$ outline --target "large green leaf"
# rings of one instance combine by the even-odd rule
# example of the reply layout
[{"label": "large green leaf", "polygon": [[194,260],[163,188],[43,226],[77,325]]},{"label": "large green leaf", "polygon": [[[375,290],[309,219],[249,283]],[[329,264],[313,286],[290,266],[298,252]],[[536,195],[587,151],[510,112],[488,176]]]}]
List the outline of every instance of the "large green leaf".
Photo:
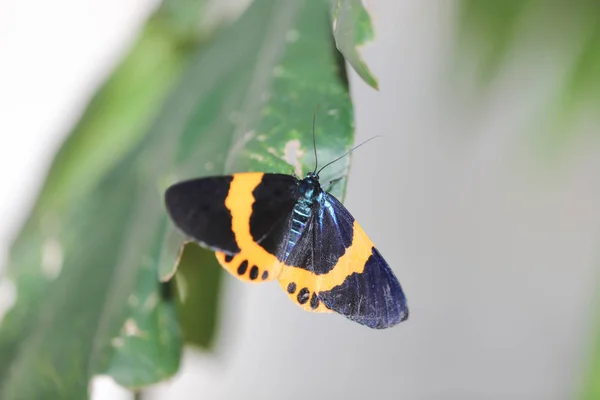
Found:
[{"label": "large green leaf", "polygon": [[[120,218],[125,221],[130,216],[125,210],[132,198],[122,202],[115,200],[113,190],[122,184],[118,180],[98,186],[129,152],[143,141],[155,113],[160,107],[194,52],[201,37],[195,34],[186,35],[173,29],[173,20],[178,18],[178,13],[191,13],[192,9],[166,10],[167,6],[180,0],[168,0],[148,21],[129,53],[93,98],[76,126],[56,157],[35,207],[13,246],[3,282],[5,287],[16,287],[18,303],[3,320],[0,332],[0,398],[37,398],[58,395],[69,398],[83,397],[91,371],[90,365],[82,354],[68,358],[62,356],[59,363],[51,358],[64,347],[76,351],[94,353],[85,347],[96,343],[94,330],[102,321],[87,322],[84,317],[95,319],[108,296],[113,271],[123,230],[112,231],[115,226],[104,222]],[[175,310],[169,302],[148,312],[146,321],[139,320],[140,327],[168,314],[173,318]],[[139,278],[150,282],[138,294],[147,298],[152,290],[157,291],[154,279],[149,280],[145,271]],[[46,326],[56,326],[53,332],[59,338],[54,343],[46,332]],[[79,286],[87,290],[86,283],[100,290],[77,291]],[[198,12],[202,9],[203,1],[191,5]],[[172,360],[170,369],[175,370],[179,360]],[[72,324],[78,324],[85,333],[73,328]],[[71,379],[66,370],[71,371],[76,378]],[[121,179],[132,177],[112,175]],[[62,338],[71,342],[61,342]]]},{"label": "large green leaf", "polygon": [[[311,120],[315,105],[321,105],[317,120],[316,136],[321,160],[328,160],[348,149],[352,141],[352,113],[344,67],[333,43],[327,5],[324,1],[281,2],[277,0],[257,0],[238,21],[196,49],[180,63],[183,74],[173,73],[178,82],[149,131],[142,128],[159,102],[151,102],[130,126],[137,134],[114,148],[109,139],[103,147],[85,146],[83,154],[74,147],[59,154],[54,168],[72,163],[48,182],[37,206],[12,250],[7,275],[17,288],[17,303],[3,320],[0,332],[0,399],[41,398],[85,398],[89,379],[95,374],[109,374],[122,385],[140,387],[172,375],[178,368],[182,339],[172,287],[157,280],[166,263],[173,264],[180,244],[163,210],[162,197],[166,185],[183,178],[248,170],[304,173],[313,168]],[[220,271],[210,253],[191,246],[182,257],[185,265],[177,285],[183,293],[180,312],[183,335],[193,343],[206,346],[211,343]],[[346,176],[349,164],[347,157],[327,170],[332,177]],[[72,170],[81,163],[91,174],[83,189],[76,186],[88,176]],[[122,121],[114,125],[97,122],[105,128],[121,127]],[[333,188],[341,196],[345,181]],[[75,131],[72,141],[85,134]],[[95,151],[112,153],[101,157]],[[195,263],[197,274],[190,274]]]},{"label": "large green leaf", "polygon": [[[177,159],[182,163],[176,174],[168,177],[168,182],[199,176],[242,171],[259,171],[304,174],[314,168],[311,127],[313,110],[320,105],[315,132],[320,158],[328,161],[348,149],[352,141],[353,119],[343,59],[335,49],[327,19],[327,10],[322,1],[279,4],[275,1],[258,1],[244,18],[250,19],[258,9],[269,10],[270,22],[261,21],[256,25],[267,24],[255,43],[241,42],[236,33],[226,37],[220,45],[230,50],[226,59],[219,63],[214,54],[222,50],[216,46],[205,53],[191,74],[214,70],[216,75],[205,81],[198,81],[195,87],[186,86],[182,91],[188,94],[174,100],[165,118],[166,124],[157,126],[158,132],[178,132],[181,145],[175,150]],[[191,342],[206,347],[205,336],[198,326],[197,316],[198,298],[205,304],[206,290],[211,290],[212,279],[188,279],[194,275],[219,276],[214,271],[220,271],[213,254],[189,245],[186,250],[196,253],[203,259],[202,268],[194,270],[190,265],[189,256],[184,251],[182,268],[178,274],[178,286],[183,285],[188,300],[181,309],[184,326],[184,335],[195,332],[196,339]],[[325,179],[343,177],[348,173],[349,159],[344,159],[324,173]],[[181,241],[170,240],[167,253],[174,259]],[[343,178],[331,191],[339,196],[343,197],[345,182]],[[164,262],[162,276],[172,276],[173,263]],[[191,287],[190,282],[205,283],[202,287]],[[190,119],[180,122],[181,114],[187,115]]]},{"label": "large green leaf", "polygon": [[143,140],[156,112],[161,108],[166,97],[176,82],[202,38],[194,33],[187,34],[174,26],[185,15],[194,15],[202,10],[203,1],[198,1],[188,9],[174,8],[182,0],[168,0],[150,19],[144,27],[132,49],[103,86],[95,95],[54,161],[35,212],[42,213],[55,207],[64,208],[69,203],[90,189],[134,147]]}]

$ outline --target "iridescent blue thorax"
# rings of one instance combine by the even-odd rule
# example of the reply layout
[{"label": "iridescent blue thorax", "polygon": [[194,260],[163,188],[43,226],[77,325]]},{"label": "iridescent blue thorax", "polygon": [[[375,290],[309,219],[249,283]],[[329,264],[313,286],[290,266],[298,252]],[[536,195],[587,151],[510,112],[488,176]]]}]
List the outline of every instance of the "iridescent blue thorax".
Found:
[{"label": "iridescent blue thorax", "polygon": [[285,253],[286,259],[290,253],[299,238],[306,227],[314,209],[315,205],[321,201],[324,193],[319,182],[319,178],[312,173],[308,173],[306,177],[299,181],[298,188],[299,197],[297,202],[294,207],[292,214],[291,227]]},{"label": "iridescent blue thorax", "polygon": [[318,176],[315,176],[310,172],[304,179],[300,181],[298,188],[301,197],[298,202],[314,203],[317,199],[322,192]]}]

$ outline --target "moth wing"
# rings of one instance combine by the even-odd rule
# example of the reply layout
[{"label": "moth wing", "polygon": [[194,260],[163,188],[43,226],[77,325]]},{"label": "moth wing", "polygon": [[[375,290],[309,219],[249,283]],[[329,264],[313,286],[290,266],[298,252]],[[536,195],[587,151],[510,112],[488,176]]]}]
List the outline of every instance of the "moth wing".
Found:
[{"label": "moth wing", "polygon": [[250,282],[260,282],[272,280],[278,277],[283,265],[280,248],[286,243],[289,232],[293,208],[298,198],[297,189],[297,179],[290,175],[276,174],[259,174],[246,173],[235,174],[226,203],[232,217],[232,226],[240,251],[234,255],[229,255],[222,252],[215,253],[221,265],[239,279]]},{"label": "moth wing", "polygon": [[184,234],[205,247],[234,255],[240,251],[236,241],[232,226],[231,214],[225,203],[228,195],[233,176],[221,176],[195,179],[181,182],[171,185],[165,193],[165,204],[167,211],[173,222]]},{"label": "moth wing", "polygon": [[280,174],[248,173],[241,173],[226,177],[202,178],[175,184],[168,189],[165,197],[168,211],[176,225],[186,234],[206,247],[216,251],[216,256],[219,263],[233,275],[244,281],[259,282],[275,279],[278,275],[281,268],[281,261],[277,258],[278,250],[285,237],[292,210],[297,198],[297,180],[293,176]]},{"label": "moth wing", "polygon": [[[285,263],[292,266],[284,268],[280,276],[280,283],[294,301],[307,310],[321,311],[325,309],[337,312],[354,321],[372,328],[380,329],[390,327],[408,318],[406,298],[399,282],[390,268],[363,230],[344,206],[332,195],[325,193],[313,212],[310,224],[300,237],[296,246]],[[290,293],[290,284],[294,290],[294,293]]]}]

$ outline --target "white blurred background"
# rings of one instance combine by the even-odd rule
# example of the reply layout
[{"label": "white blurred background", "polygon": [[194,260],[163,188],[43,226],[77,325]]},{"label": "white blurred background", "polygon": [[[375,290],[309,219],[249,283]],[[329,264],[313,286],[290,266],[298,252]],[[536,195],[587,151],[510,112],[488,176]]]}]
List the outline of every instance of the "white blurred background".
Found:
[{"label": "white blurred background", "polygon": [[[560,157],[546,157],[539,147],[540,118],[565,69],[556,46],[533,47],[527,40],[515,49],[504,68],[485,93],[476,92],[470,68],[455,59],[469,55],[455,52],[456,11],[454,1],[416,0],[368,0],[378,40],[364,50],[364,56],[380,82],[381,91],[373,91],[352,74],[358,142],[380,133],[385,136],[355,152],[345,204],[372,238],[398,276],[408,297],[411,315],[407,322],[386,331],[372,331],[339,317],[307,314],[290,303],[277,285],[246,286],[230,277],[216,355],[188,351],[182,371],[171,381],[157,386],[147,397],[154,399],[298,399],[315,398],[492,399],[573,399],[587,370],[593,330],[600,247],[600,143],[592,134],[600,130],[582,116],[571,129],[578,137]],[[156,3],[149,0],[38,0],[26,2],[0,1],[0,259],[5,259],[10,241],[29,210],[51,159],[97,85],[106,77]],[[102,383],[96,398],[116,399]]]}]

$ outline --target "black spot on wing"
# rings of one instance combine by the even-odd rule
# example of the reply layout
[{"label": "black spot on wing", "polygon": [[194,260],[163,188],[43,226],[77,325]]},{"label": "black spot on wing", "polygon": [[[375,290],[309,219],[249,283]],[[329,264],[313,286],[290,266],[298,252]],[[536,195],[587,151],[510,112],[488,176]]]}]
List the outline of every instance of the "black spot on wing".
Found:
[{"label": "black spot on wing", "polygon": [[407,319],[409,314],[405,295],[397,279],[385,261],[374,247],[371,256],[367,261],[363,272],[359,274],[355,273],[347,277],[344,282],[328,291],[319,292],[318,297],[328,308],[341,314],[354,321],[372,328],[379,329],[387,328],[397,324]]},{"label": "black spot on wing", "polygon": [[297,299],[298,303],[303,304],[304,304],[309,300],[310,296],[310,292],[307,288],[303,288],[298,292]]},{"label": "black spot on wing", "polygon": [[252,213],[250,220],[250,231],[253,238],[258,243],[268,252],[277,256],[284,239],[287,235],[289,228],[292,211],[298,197],[297,190],[297,179],[291,175],[277,174],[264,174],[261,182],[254,190],[252,194],[254,198]]},{"label": "black spot on wing", "polygon": [[250,270],[249,276],[251,280],[255,280],[258,276],[259,274],[259,270],[257,266],[255,264]]},{"label": "black spot on wing", "polygon": [[238,275],[243,275],[246,273],[248,266],[248,261],[246,260],[244,260],[239,266],[237,270]]},{"label": "black spot on wing", "polygon": [[293,282],[292,282],[288,284],[287,291],[290,294],[294,294],[296,290],[297,285]]},{"label": "black spot on wing", "polygon": [[177,183],[169,187],[165,194],[165,204],[168,212],[174,224],[188,236],[206,246],[230,254],[234,254],[240,251],[235,240],[231,225],[231,215],[225,204],[232,178],[231,176],[196,179]]},{"label": "black spot on wing", "polygon": [[314,293],[312,293],[310,300],[310,305],[312,309],[316,309],[319,305],[319,300],[316,294]]}]

